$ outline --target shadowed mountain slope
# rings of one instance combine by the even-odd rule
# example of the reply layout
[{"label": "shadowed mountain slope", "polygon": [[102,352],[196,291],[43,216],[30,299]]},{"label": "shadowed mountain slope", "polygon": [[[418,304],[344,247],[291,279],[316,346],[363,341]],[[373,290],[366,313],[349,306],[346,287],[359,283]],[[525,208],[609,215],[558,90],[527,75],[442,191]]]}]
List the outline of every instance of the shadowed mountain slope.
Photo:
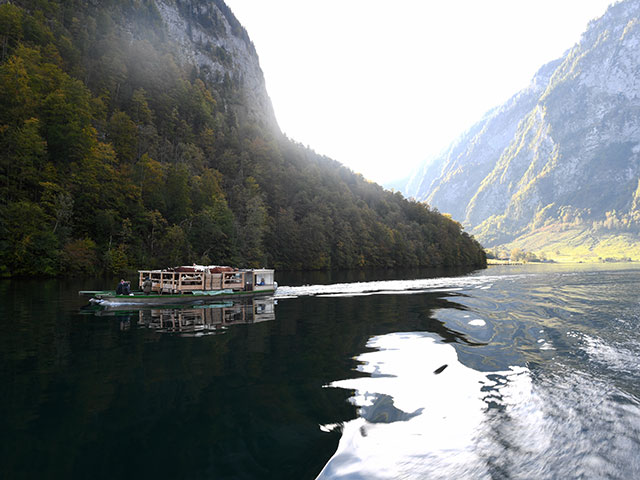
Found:
[{"label": "shadowed mountain slope", "polygon": [[335,162],[286,138],[278,128],[254,47],[245,30],[222,0],[108,0],[36,1],[0,2],[0,275],[118,272],[131,268],[167,266],[192,262],[303,269],[485,264],[484,250],[458,224],[418,203],[382,189]]}]

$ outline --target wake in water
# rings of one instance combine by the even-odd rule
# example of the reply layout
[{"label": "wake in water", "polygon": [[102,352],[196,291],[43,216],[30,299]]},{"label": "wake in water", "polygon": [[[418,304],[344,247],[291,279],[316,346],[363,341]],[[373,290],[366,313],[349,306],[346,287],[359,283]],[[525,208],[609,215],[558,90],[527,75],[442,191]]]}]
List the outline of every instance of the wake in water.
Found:
[{"label": "wake in water", "polygon": [[[411,294],[428,292],[455,291],[472,288],[485,289],[490,289],[494,282],[500,279],[504,279],[504,276],[481,275],[472,275],[460,277],[447,277],[405,280],[378,281],[366,282],[342,283],[323,285],[279,286],[276,292],[276,298],[296,298],[302,296],[334,297],[339,296],[357,296],[377,294],[400,294],[404,293]],[[514,275],[510,277],[515,280],[528,275]]]},{"label": "wake in water", "polygon": [[502,268],[503,275],[482,275],[409,281],[302,287],[289,293],[325,296],[465,290],[463,294],[451,300],[450,307],[435,309],[433,319],[477,342],[470,346],[429,332],[398,332],[370,338],[367,351],[357,356],[357,370],[370,376],[336,380],[327,387],[352,390],[351,402],[358,407],[359,417],[341,425],[342,439],[318,479],[370,479],[529,478],[544,479],[567,478],[640,478],[640,447],[640,305],[637,300],[640,276],[634,271],[567,272],[565,266],[543,272],[514,274]]}]

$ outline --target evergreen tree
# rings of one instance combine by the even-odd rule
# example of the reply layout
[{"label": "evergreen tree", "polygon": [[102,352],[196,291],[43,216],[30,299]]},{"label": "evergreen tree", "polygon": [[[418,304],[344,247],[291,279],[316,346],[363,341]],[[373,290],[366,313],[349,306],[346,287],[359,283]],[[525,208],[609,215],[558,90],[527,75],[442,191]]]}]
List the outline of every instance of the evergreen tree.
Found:
[{"label": "evergreen tree", "polygon": [[[243,99],[241,78],[227,70],[217,76],[188,64],[180,54],[180,47],[170,41],[155,3],[127,0],[104,2],[64,2],[57,0],[3,2],[0,9],[0,275],[118,272],[128,268],[155,268],[194,262],[307,269],[485,264],[484,250],[455,222],[420,204],[386,191],[335,162],[295,143],[247,115]],[[222,36],[226,30],[214,7],[202,9],[196,0],[180,7],[189,24]],[[215,2],[234,32],[250,44],[245,31],[222,2]],[[229,70],[233,64],[231,53],[211,47],[212,56]]]}]

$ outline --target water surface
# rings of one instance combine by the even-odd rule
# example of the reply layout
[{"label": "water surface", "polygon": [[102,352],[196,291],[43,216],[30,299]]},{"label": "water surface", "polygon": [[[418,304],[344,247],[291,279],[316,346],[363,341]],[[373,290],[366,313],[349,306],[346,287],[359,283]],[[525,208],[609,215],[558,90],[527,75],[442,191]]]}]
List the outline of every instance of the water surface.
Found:
[{"label": "water surface", "polygon": [[108,282],[0,281],[0,411],[0,478],[481,478],[638,478],[640,467],[640,268],[630,265],[492,267],[478,272],[388,272],[325,277],[308,274],[277,278],[281,287],[273,300],[262,305],[218,305],[176,310],[95,311],[86,309],[76,290],[108,288]]}]

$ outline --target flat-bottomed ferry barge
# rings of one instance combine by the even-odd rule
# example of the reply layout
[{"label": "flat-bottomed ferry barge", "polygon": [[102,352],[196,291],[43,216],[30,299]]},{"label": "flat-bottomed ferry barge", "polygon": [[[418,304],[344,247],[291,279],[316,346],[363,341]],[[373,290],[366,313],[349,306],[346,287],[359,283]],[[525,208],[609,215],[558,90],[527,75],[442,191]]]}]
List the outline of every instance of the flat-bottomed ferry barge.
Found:
[{"label": "flat-bottomed ferry barge", "polygon": [[160,270],[139,270],[139,285],[141,290],[132,292],[128,294],[118,294],[114,291],[82,291],[78,293],[92,296],[91,302],[106,305],[120,304],[143,305],[177,305],[220,300],[224,299],[271,295],[276,292],[277,284],[274,279],[275,273],[273,269],[240,269],[224,266],[207,266],[193,265]]}]

